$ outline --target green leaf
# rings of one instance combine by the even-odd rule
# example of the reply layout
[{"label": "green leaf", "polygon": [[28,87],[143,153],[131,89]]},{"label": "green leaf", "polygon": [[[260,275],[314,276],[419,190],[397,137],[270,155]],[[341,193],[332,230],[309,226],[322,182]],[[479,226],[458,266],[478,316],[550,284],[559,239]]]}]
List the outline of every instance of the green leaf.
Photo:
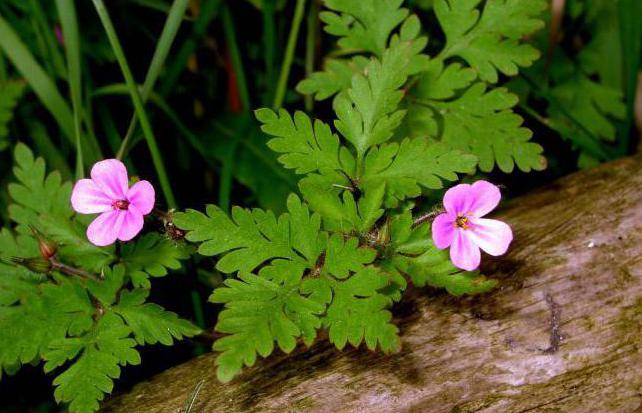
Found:
[{"label": "green leaf", "polygon": [[495,164],[504,172],[512,172],[516,163],[520,170],[527,172],[531,170],[541,170],[547,165],[541,154],[543,149],[540,145],[530,142],[532,132],[522,126],[523,119],[510,109],[517,103],[517,96],[510,93],[504,88],[496,88],[488,91],[484,83],[475,83],[458,98],[450,101],[426,101],[422,103],[432,109],[431,114],[438,118],[430,120],[429,133],[434,136],[441,136],[441,141],[448,147],[478,156],[480,170],[487,172],[492,170]]},{"label": "green leaf", "polygon": [[[28,290],[25,285],[9,284],[19,301],[13,305],[0,305],[0,329],[3,333],[0,337],[0,366],[4,369],[18,365],[37,361],[49,346],[52,341],[64,338],[68,334],[79,334],[88,329],[92,323],[93,307],[85,291],[78,282],[61,279],[58,284],[44,283],[36,284],[32,283]],[[4,281],[1,286],[8,287]]]},{"label": "green leaf", "polygon": [[310,293],[312,298],[324,304],[330,296],[332,300],[323,319],[323,323],[329,330],[329,340],[339,349],[343,349],[348,342],[356,348],[364,341],[369,349],[374,350],[379,346],[382,351],[387,352],[398,351],[400,344],[397,327],[391,322],[392,314],[387,309],[390,304],[389,298],[377,291],[389,285],[389,278],[375,267],[366,267],[344,281],[338,281],[332,277],[314,278],[305,280],[302,288],[304,292]]},{"label": "green leaf", "polygon": [[193,210],[176,214],[174,221],[177,226],[188,231],[186,239],[196,242],[202,242],[198,250],[200,254],[207,256],[224,255],[218,262],[217,269],[227,273],[238,271],[247,272],[251,271],[264,262],[277,258],[285,258],[314,265],[319,254],[323,243],[319,241],[320,217],[316,214],[310,215],[308,208],[293,194],[288,200],[288,213],[282,215],[277,219],[273,213],[257,209],[251,211],[236,207],[232,209],[232,220],[216,206],[207,205],[207,215]]},{"label": "green leaf", "polygon": [[585,135],[587,139],[600,139],[613,142],[616,138],[616,128],[613,122],[614,118],[621,120],[625,118],[626,107],[623,101],[622,91],[594,81],[577,70],[573,76],[557,84],[549,90],[553,98],[547,110],[551,119],[551,126],[561,133],[563,137],[572,141],[576,139],[574,135],[581,134]]},{"label": "green leaf", "polygon": [[445,145],[431,142],[424,138],[415,138],[387,144],[371,150],[365,158],[365,171],[360,184],[366,191],[374,186],[378,186],[385,182],[386,188],[386,206],[395,206],[400,200],[421,195],[421,188],[439,189],[443,187],[443,181],[454,181],[458,179],[457,173],[468,173],[473,172],[477,161],[475,156],[465,154],[459,151],[450,149]]},{"label": "green leaf", "polygon": [[481,80],[495,84],[498,80],[498,72],[511,76],[516,75],[519,67],[528,66],[539,57],[539,52],[530,45],[522,43],[522,38],[544,27],[544,23],[538,17],[547,6],[544,0],[487,0],[481,12],[477,7],[482,0],[436,0],[435,11],[440,24],[446,35],[446,45],[441,55],[445,58],[456,56],[463,58],[478,74]]},{"label": "green leaf", "polygon": [[73,146],[74,142],[73,116],[68,104],[61,95],[54,82],[38,63],[27,47],[6,20],[0,15],[0,48],[8,58],[27,81],[42,103],[56,120],[64,135]]},{"label": "green leaf", "polygon": [[324,100],[350,87],[353,76],[357,73],[362,73],[368,63],[368,59],[358,55],[350,60],[332,59],[327,60],[324,65],[323,71],[313,73],[297,85],[296,90],[300,93],[307,95],[314,95],[315,100]]},{"label": "green leaf", "polygon": [[225,308],[219,315],[216,330],[229,335],[216,341],[213,348],[221,353],[217,358],[217,375],[221,381],[226,382],[239,372],[243,365],[251,366],[255,363],[257,354],[266,357],[273,352],[275,342],[283,352],[289,353],[295,348],[297,338],[302,337],[308,344],[312,342],[321,323],[319,315],[323,313],[325,306],[310,299],[299,292],[299,285],[305,267],[299,263],[277,259],[272,265],[263,269],[259,276],[248,274],[240,274],[240,280],[228,279],[223,287],[215,290],[209,301],[225,304]]},{"label": "green leaf", "polygon": [[351,183],[345,181],[345,177],[336,174],[328,175],[319,175],[313,174],[300,181],[300,189],[312,209],[323,217],[325,230],[349,233],[355,230],[364,233],[371,229],[379,218],[385,213],[382,208],[385,192],[385,181],[375,184],[361,192],[359,199],[356,203],[352,192],[344,189]]},{"label": "green leaf", "polygon": [[352,79],[351,86],[346,93],[338,94],[334,101],[334,109],[337,115],[336,128],[356,148],[358,156],[363,156],[369,147],[386,141],[392,137],[395,129],[399,126],[405,114],[404,110],[397,109],[404,94],[401,89],[409,76],[408,67],[413,59],[425,46],[425,41],[418,46],[410,41],[403,42],[397,36],[391,41],[395,45],[385,51],[381,60],[372,59],[366,67],[363,74],[356,74]]},{"label": "green leaf", "polygon": [[90,280],[88,283],[88,289],[91,294],[100,301],[102,305],[107,307],[112,305],[116,300],[118,293],[125,283],[125,269],[123,265],[118,265],[112,268],[107,267],[104,271],[101,280]]},{"label": "green leaf", "polygon": [[279,161],[288,169],[295,169],[296,174],[305,174],[316,171],[331,171],[348,170],[354,162],[352,156],[346,148],[340,145],[339,138],[333,133],[328,125],[318,120],[314,120],[314,127],[309,117],[304,113],[298,110],[292,118],[285,109],[280,109],[278,113],[266,108],[255,111],[257,119],[263,123],[261,129],[266,133],[274,138],[268,141],[268,145],[273,151],[284,154],[279,157]]},{"label": "green leaf", "polygon": [[339,279],[344,279],[348,277],[351,272],[357,272],[363,269],[365,265],[370,263],[375,259],[376,253],[374,250],[360,247],[358,238],[349,238],[345,240],[342,234],[333,234],[329,239],[323,269],[324,272],[330,274]]},{"label": "green leaf", "polygon": [[0,151],[4,150],[8,147],[9,143],[8,139],[9,131],[8,127],[13,117],[14,109],[23,93],[25,85],[23,82],[15,81],[7,81],[9,82],[0,83]]},{"label": "green leaf", "polygon": [[106,312],[99,320],[90,334],[82,338],[69,338],[57,341],[50,346],[50,350],[44,357],[48,360],[44,370],[49,371],[62,365],[65,360],[73,360],[71,366],[53,380],[57,387],[54,394],[57,402],[69,403],[69,411],[78,413],[93,412],[98,410],[100,401],[104,398],[104,393],[111,393],[113,386],[113,379],[120,377],[120,367],[129,364],[135,365],[140,364],[140,354],[134,349],[136,342],[129,337],[131,331],[124,323],[122,319],[111,312]]},{"label": "green leaf", "polygon": [[173,241],[156,233],[149,233],[137,239],[136,241],[123,244],[121,248],[121,261],[124,265],[128,274],[131,278],[134,286],[149,289],[151,285],[149,277],[162,277],[168,274],[168,270],[176,270],[181,268],[181,260],[186,260],[189,256],[189,249],[184,245]]},{"label": "green leaf", "polygon": [[73,213],[70,202],[72,186],[70,182],[63,182],[59,172],[55,171],[47,175],[45,163],[42,158],[35,158],[31,151],[26,145],[19,143],[15,149],[15,162],[14,173],[19,183],[9,183],[8,191],[14,203],[9,206],[9,214],[12,220],[18,224],[17,231],[23,234],[31,234],[31,225],[60,245],[59,253],[64,262],[77,265],[94,272],[100,272],[102,268],[114,260],[113,247],[107,248],[99,248],[89,242],[86,236],[86,226],[93,217],[85,216],[72,219]]},{"label": "green leaf", "polygon": [[366,51],[380,55],[387,46],[387,42],[392,32],[408,15],[408,10],[400,7],[402,0],[361,1],[343,0],[325,0],[324,5],[335,12],[322,12],[319,17],[326,24],[325,31],[339,37],[339,46],[345,49]]},{"label": "green leaf", "polygon": [[175,313],[164,310],[162,307],[152,303],[144,303],[149,294],[149,290],[137,289],[136,290],[123,292],[118,305],[114,306],[113,310],[122,317],[133,332],[139,345],[160,343],[164,345],[172,345],[175,339],[180,341],[184,337],[192,337],[200,333],[201,330],[188,321],[179,318]]}]

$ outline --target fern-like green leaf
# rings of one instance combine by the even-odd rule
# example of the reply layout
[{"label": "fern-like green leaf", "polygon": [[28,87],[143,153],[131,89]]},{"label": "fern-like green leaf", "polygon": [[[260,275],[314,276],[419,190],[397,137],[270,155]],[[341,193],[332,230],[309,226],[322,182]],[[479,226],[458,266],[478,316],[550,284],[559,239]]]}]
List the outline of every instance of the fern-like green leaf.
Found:
[{"label": "fern-like green leaf", "polygon": [[192,337],[200,333],[201,330],[188,321],[180,318],[175,313],[165,310],[154,303],[144,303],[149,294],[149,290],[139,289],[131,291],[126,291],[122,293],[118,305],[114,306],[113,310],[122,317],[134,334],[139,345],[160,343],[164,345],[172,345],[175,339],[180,340],[186,337]]},{"label": "fern-like green leaf", "polygon": [[[60,279],[58,285],[46,282],[37,284],[31,283],[31,288],[27,289],[25,284],[16,289],[16,284],[11,285],[11,291],[19,301],[10,305],[0,305],[0,330],[4,333],[0,334],[0,366],[4,369],[17,366],[38,360],[47,349],[52,341],[63,338],[68,334],[79,334],[91,327],[92,321],[93,307],[85,291],[76,281]],[[3,281],[3,288],[8,286]]]},{"label": "fern-like green leaf", "polygon": [[374,149],[369,152],[365,161],[365,171],[361,181],[361,186],[367,190],[373,186],[381,185],[381,182],[385,182],[387,194],[387,206],[395,206],[398,200],[419,196],[422,188],[438,189],[443,187],[442,181],[454,181],[458,178],[457,173],[468,173],[473,172],[477,163],[476,157],[449,148],[445,145],[437,143],[430,143],[426,138],[416,138],[414,139],[406,139],[399,143],[390,143]]},{"label": "fern-like green leaf", "polygon": [[156,233],[149,233],[141,237],[134,242],[127,243],[122,245],[121,254],[121,261],[125,265],[128,274],[131,278],[134,286],[150,289],[151,285],[149,277],[162,277],[168,274],[168,270],[176,270],[181,268],[181,261],[189,258],[189,250],[185,245],[177,243]]},{"label": "fern-like green leaf", "polygon": [[15,149],[15,161],[14,174],[19,182],[9,184],[8,191],[14,203],[9,206],[9,214],[12,220],[18,224],[16,230],[23,234],[31,234],[31,225],[59,244],[59,253],[64,261],[97,272],[115,259],[112,248],[100,248],[95,246],[88,241],[86,235],[86,226],[92,217],[84,216],[78,219],[72,219],[73,212],[71,208],[70,200],[72,185],[68,182],[62,182],[61,175],[56,171],[47,175],[45,161],[41,158],[35,158],[31,151],[26,145],[19,143]]},{"label": "fern-like green leaf", "polygon": [[408,15],[408,10],[400,7],[403,0],[382,0],[374,2],[366,1],[340,0],[325,0],[324,5],[335,12],[326,11],[320,14],[321,20],[326,23],[325,31],[339,37],[339,44],[343,49],[367,51],[376,54],[381,54],[387,46],[387,42],[392,32]]},{"label": "fern-like green leaf", "polygon": [[232,220],[216,206],[211,205],[207,206],[207,215],[193,210],[176,214],[174,222],[177,226],[188,231],[186,238],[191,241],[202,242],[198,252],[207,256],[224,255],[217,264],[217,269],[228,273],[237,271],[249,272],[266,261],[277,258],[285,258],[314,265],[323,245],[319,240],[320,220],[319,214],[310,214],[307,206],[292,194],[288,200],[288,213],[282,215],[277,219],[273,213],[257,209],[251,211],[236,207],[232,211]]},{"label": "fern-like green leaf", "polygon": [[323,319],[323,323],[329,330],[329,339],[339,349],[343,349],[348,342],[356,348],[364,341],[369,349],[374,350],[378,347],[385,352],[392,352],[398,350],[400,344],[397,327],[391,322],[392,316],[388,309],[390,302],[388,298],[378,291],[389,285],[389,277],[374,267],[366,267],[342,282],[328,275],[320,278],[310,278],[304,281],[302,288],[304,292],[309,293],[311,298],[325,304],[331,299],[326,315]]},{"label": "fern-like green leaf", "polygon": [[302,264],[290,261],[276,260],[272,266],[265,267],[258,276],[250,274],[240,274],[240,280],[228,279],[225,283],[225,287],[217,289],[210,298],[212,302],[225,304],[225,308],[219,315],[216,330],[229,335],[216,341],[213,349],[221,352],[217,359],[217,374],[220,380],[226,382],[236,375],[243,365],[252,366],[256,360],[257,354],[266,357],[271,354],[276,343],[282,351],[289,353],[295,348],[297,338],[302,337],[308,344],[312,342],[321,323],[319,316],[324,311],[325,306],[310,299],[299,292],[299,285],[305,268]]},{"label": "fern-like green leaf", "polygon": [[348,150],[340,144],[339,139],[331,130],[329,126],[319,120],[315,120],[314,125],[305,113],[297,111],[292,118],[284,109],[279,110],[278,114],[269,109],[260,109],[255,112],[257,119],[263,123],[261,129],[269,135],[275,137],[268,142],[268,146],[277,153],[284,153],[278,159],[286,168],[295,169],[297,174],[305,174],[317,171],[321,172],[328,171],[349,170],[354,167],[354,161]]},{"label": "fern-like green leaf", "polygon": [[140,364],[140,354],[134,349],[136,342],[130,336],[131,330],[126,326],[121,318],[110,312],[106,312],[98,321],[91,333],[81,338],[68,338],[51,343],[50,350],[45,356],[46,361],[45,371],[50,371],[60,366],[67,360],[72,360],[71,366],[53,380],[57,387],[54,394],[57,402],[69,403],[70,411],[76,413],[88,413],[98,411],[99,401],[103,399],[105,393],[111,393],[113,386],[113,380],[120,376],[120,367],[128,364],[135,365]]},{"label": "fern-like green leaf", "polygon": [[541,170],[547,165],[542,155],[542,146],[529,141],[533,133],[522,126],[523,119],[510,109],[517,103],[517,96],[510,93],[504,88],[498,88],[488,91],[484,83],[476,83],[457,99],[448,101],[429,101],[421,103],[428,106],[430,112],[421,112],[428,117],[425,122],[431,136],[441,136],[441,141],[449,147],[473,154],[479,158],[479,168],[483,171],[491,171],[496,164],[503,172],[512,172],[516,163],[520,170],[527,172],[531,170]]},{"label": "fern-like green leaf", "polygon": [[542,0],[489,0],[484,3],[483,12],[477,9],[482,0],[436,0],[435,5],[436,15],[446,35],[447,42],[442,54],[444,58],[458,56],[464,59],[478,74],[483,81],[494,83],[498,82],[498,72],[511,76],[516,75],[519,67],[528,66],[539,57],[539,52],[530,45],[522,43],[521,39],[543,27],[544,23],[538,17],[546,7],[546,2]]}]

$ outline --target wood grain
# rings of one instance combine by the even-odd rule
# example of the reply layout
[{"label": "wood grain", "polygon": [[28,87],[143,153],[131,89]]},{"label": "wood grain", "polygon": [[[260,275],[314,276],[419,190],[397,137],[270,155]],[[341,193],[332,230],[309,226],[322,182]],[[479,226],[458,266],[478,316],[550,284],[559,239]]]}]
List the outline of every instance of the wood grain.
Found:
[{"label": "wood grain", "polygon": [[360,349],[338,352],[326,342],[319,342],[310,349],[262,360],[227,386],[216,382],[213,354],[205,355],[159,375],[106,404],[103,412],[178,413],[199,381],[205,381],[191,412],[280,412],[289,411],[324,412],[582,412],[642,412],[642,156],[637,156],[571,175],[543,189],[515,200],[494,215],[512,224],[516,238],[507,256],[485,262],[483,271],[501,281],[501,288],[482,297],[456,298],[431,290],[414,290],[393,310],[402,333],[403,350],[391,357]]}]

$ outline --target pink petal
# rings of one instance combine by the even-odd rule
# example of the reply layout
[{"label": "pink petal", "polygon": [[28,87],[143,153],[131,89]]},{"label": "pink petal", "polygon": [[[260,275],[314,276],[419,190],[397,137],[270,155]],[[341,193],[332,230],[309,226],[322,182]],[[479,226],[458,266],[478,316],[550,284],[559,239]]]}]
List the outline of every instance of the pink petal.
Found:
[{"label": "pink petal", "polygon": [[464,215],[470,212],[470,205],[472,204],[471,189],[471,185],[467,184],[459,184],[449,189],[445,194],[443,200],[443,204],[446,211],[453,215]]},{"label": "pink petal", "polygon": [[469,196],[471,200],[471,204],[469,205],[470,211],[473,216],[480,217],[485,215],[497,207],[501,198],[501,192],[497,186],[489,182],[482,180],[472,183]]},{"label": "pink petal", "polygon": [[90,242],[97,246],[105,246],[113,244],[116,241],[126,215],[127,211],[119,210],[111,210],[113,211],[106,212],[97,217],[89,226],[87,230],[87,236]]},{"label": "pink petal", "polygon": [[441,250],[450,246],[455,236],[455,224],[454,222],[456,217],[447,213],[442,213],[433,220],[432,227],[432,236],[435,246]]},{"label": "pink petal", "polygon": [[505,223],[494,219],[476,218],[471,221],[471,228],[468,230],[470,239],[480,248],[489,254],[495,256],[504,254],[507,250],[513,238],[512,229]]},{"label": "pink petal", "polygon": [[468,235],[469,231],[470,230],[458,229],[450,248],[450,257],[453,264],[459,268],[469,271],[475,270],[480,265],[480,252],[479,247],[472,242]]},{"label": "pink petal", "polygon": [[116,159],[108,159],[96,163],[92,168],[91,173],[92,180],[105,194],[113,200],[124,200],[128,190],[128,175],[125,165],[120,161]]},{"label": "pink petal", "polygon": [[153,209],[155,202],[155,191],[153,186],[147,181],[143,180],[134,184],[129,190],[127,194],[127,198],[130,203],[136,207],[138,211],[144,215],[149,214]]},{"label": "pink petal", "polygon": [[88,214],[99,213],[109,211],[112,209],[112,201],[91,179],[81,179],[74,186],[71,197],[71,203],[74,210],[79,213]]},{"label": "pink petal", "polygon": [[142,230],[144,222],[143,214],[133,205],[130,205],[128,210],[123,212],[124,218],[123,223],[118,234],[118,239],[122,241],[128,241],[132,239]]}]

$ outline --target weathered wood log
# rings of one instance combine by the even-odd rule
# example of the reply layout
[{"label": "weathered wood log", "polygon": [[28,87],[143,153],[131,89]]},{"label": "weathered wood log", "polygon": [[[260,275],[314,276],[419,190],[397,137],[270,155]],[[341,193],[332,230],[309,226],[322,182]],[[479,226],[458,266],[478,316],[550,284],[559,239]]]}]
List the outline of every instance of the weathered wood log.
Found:
[{"label": "weathered wood log", "polygon": [[501,288],[485,296],[461,299],[426,290],[413,291],[394,311],[402,334],[403,351],[389,356],[362,350],[337,351],[325,341],[289,356],[276,356],[259,362],[228,385],[221,385],[215,378],[214,354],[205,355],[163,373],[106,404],[104,412],[178,413],[199,381],[205,381],[191,412],[273,412],[294,411],[335,412],[373,411],[462,412],[642,412],[642,155],[571,175],[543,189],[515,200],[495,215],[512,224],[516,238],[508,255],[492,261],[486,255],[484,272],[501,280]]}]

